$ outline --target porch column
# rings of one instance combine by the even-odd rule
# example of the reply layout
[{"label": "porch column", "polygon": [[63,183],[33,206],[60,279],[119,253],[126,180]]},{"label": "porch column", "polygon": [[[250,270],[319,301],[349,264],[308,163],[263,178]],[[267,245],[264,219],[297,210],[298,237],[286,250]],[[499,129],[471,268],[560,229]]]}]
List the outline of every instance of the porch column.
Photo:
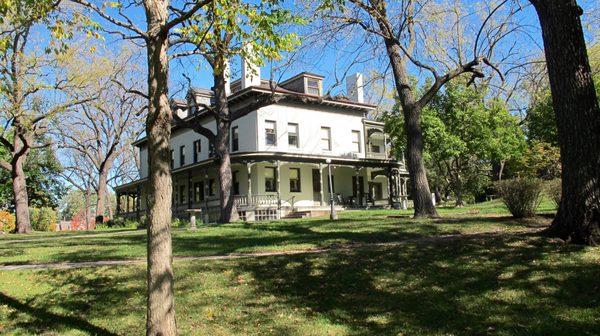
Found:
[{"label": "porch column", "polygon": [[388,158],[388,154],[387,141],[387,136],[385,132],[383,134],[384,151],[384,155],[386,159]]},{"label": "porch column", "polygon": [[192,183],[192,175],[191,170],[192,169],[188,170],[188,177],[187,181],[188,185],[188,198],[187,196],[188,209],[191,209],[192,207],[193,190]]},{"label": "porch column", "polygon": [[324,206],[324,192],[323,173],[323,164],[321,163],[319,163],[319,174],[320,192],[320,206]]},{"label": "porch column", "polygon": [[208,222],[208,207],[209,187],[209,183],[207,170],[205,167],[202,172],[203,172],[203,176],[204,200],[204,207],[205,211],[204,212],[205,222]]},{"label": "porch column", "polygon": [[252,179],[251,172],[252,164],[250,163],[246,163],[247,173],[247,181],[248,185],[247,192],[247,201],[249,205],[252,193]]},{"label": "porch column", "polygon": [[129,213],[130,211],[130,205],[129,207],[130,199],[130,192],[127,192],[126,197],[126,212]]},{"label": "porch column", "polygon": [[278,159],[276,162],[276,183],[277,197],[278,217],[279,219],[281,208],[281,201],[280,182],[280,169],[281,163]]},{"label": "porch column", "polygon": [[403,191],[403,195],[406,197],[403,197],[402,204],[402,209],[406,210],[408,207],[408,203],[407,196],[408,198],[407,185],[407,179],[402,177],[401,182],[402,187]]},{"label": "porch column", "polygon": [[118,215],[120,214],[121,206],[120,208],[121,198],[121,194],[122,193],[118,192],[116,194],[116,214]]},{"label": "porch column", "polygon": [[361,194],[360,179],[359,177],[360,173],[361,167],[355,167],[355,184],[356,196],[355,194],[356,204],[357,206],[361,206],[362,204]]},{"label": "porch column", "polygon": [[139,221],[140,217],[140,208],[141,200],[140,202],[141,196],[140,188],[139,185],[136,189],[135,208],[136,206],[136,217]]},{"label": "porch column", "polygon": [[388,204],[391,206],[389,207],[393,207],[393,193],[394,195],[392,176],[392,172],[390,168],[386,169],[386,173],[388,188]]}]

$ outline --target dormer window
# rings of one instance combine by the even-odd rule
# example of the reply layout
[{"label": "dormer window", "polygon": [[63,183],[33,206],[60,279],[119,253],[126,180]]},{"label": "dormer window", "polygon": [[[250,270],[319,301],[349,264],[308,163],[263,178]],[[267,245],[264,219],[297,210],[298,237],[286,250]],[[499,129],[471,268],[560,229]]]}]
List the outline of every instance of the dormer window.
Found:
[{"label": "dormer window", "polygon": [[306,91],[304,91],[308,94],[315,95],[321,95],[320,85],[320,81],[316,79],[310,78],[306,78]]}]

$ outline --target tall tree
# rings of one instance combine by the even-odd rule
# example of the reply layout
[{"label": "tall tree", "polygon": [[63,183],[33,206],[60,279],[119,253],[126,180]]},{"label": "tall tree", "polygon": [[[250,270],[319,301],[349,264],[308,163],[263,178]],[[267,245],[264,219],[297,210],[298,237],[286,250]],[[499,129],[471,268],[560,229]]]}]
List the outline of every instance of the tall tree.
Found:
[{"label": "tall tree", "polygon": [[[197,117],[192,124],[175,116],[180,126],[191,128],[208,139],[219,161],[218,173],[220,185],[220,222],[225,223],[238,219],[232,192],[232,177],[229,141],[231,124],[237,115],[242,115],[247,111],[272,102],[272,97],[260,99],[256,103],[231,111],[228,100],[230,75],[228,62],[232,57],[240,56],[259,68],[267,60],[279,60],[283,52],[292,50],[299,42],[296,34],[287,32],[283,28],[295,23],[302,23],[300,19],[292,15],[290,11],[282,8],[279,0],[255,3],[241,0],[216,0],[206,7],[205,13],[193,16],[187,27],[181,30],[182,36],[179,41],[193,44],[197,53],[201,54],[212,70],[215,100],[214,106],[203,105],[198,107],[204,109],[215,119],[217,127],[215,132],[203,126],[203,120]],[[258,73],[243,73],[247,76],[258,76]],[[188,55],[185,51],[182,55]]]},{"label": "tall tree", "polygon": [[542,30],[546,60],[554,110],[556,118],[559,148],[561,152],[562,174],[562,196],[558,211],[550,229],[549,233],[576,243],[596,245],[600,243],[600,109],[594,86],[593,78],[590,66],[580,16],[584,13],[575,0],[530,0],[537,12]]},{"label": "tall tree", "polygon": [[[148,195],[147,264],[147,306],[146,335],[176,335],[175,310],[173,288],[172,243],[170,227],[172,216],[171,206],[172,192],[172,181],[170,169],[170,151],[169,142],[171,134],[172,112],[169,103],[168,91],[169,59],[169,34],[176,27],[188,19],[212,0],[186,2],[179,9],[168,0],[149,0],[137,1],[118,1],[107,3],[100,1],[101,5],[85,0],[71,0],[89,8],[106,21],[107,25],[118,28],[118,31],[110,30],[128,39],[142,40],[146,49],[147,70],[147,94],[139,92],[148,100],[148,108],[145,125],[148,142],[148,162],[149,172]],[[133,7],[139,9],[139,5],[144,7],[146,25],[145,29],[139,28],[131,17],[132,13],[127,11]]]},{"label": "tall tree", "polygon": [[[59,204],[60,199],[66,191],[64,184],[60,179],[61,167],[59,162],[52,147],[45,147],[43,148],[31,150],[23,167],[24,172],[26,176],[29,205],[35,207],[45,207],[56,208]],[[12,180],[11,173],[7,170],[0,170],[0,208],[14,210],[14,203]],[[0,158],[6,160],[6,149],[0,146]],[[40,144],[44,141],[38,141]]]},{"label": "tall tree", "polygon": [[[406,156],[411,185],[415,217],[437,216],[437,212],[433,204],[423,156],[424,144],[421,120],[422,111],[445,84],[462,74],[468,73],[472,75],[470,82],[485,76],[481,66],[487,65],[496,69],[489,60],[494,54],[493,48],[511,29],[509,23],[484,30],[492,15],[508,1],[503,1],[489,9],[472,44],[473,51],[470,56],[466,56],[467,44],[465,44],[464,27],[467,23],[463,19],[466,15],[457,7],[452,10],[438,11],[452,14],[447,18],[454,23],[448,27],[450,32],[457,31],[456,36],[450,37],[446,31],[440,30],[439,35],[458,43],[454,46],[449,46],[434,39],[431,44],[423,43],[428,37],[418,34],[419,20],[426,20],[425,16],[430,15],[434,16],[439,4],[430,1],[407,0],[389,3],[385,0],[349,0],[345,1],[324,1],[326,15],[344,26],[358,26],[371,37],[377,38],[388,58],[392,71],[392,76],[403,113],[405,133],[407,137]],[[416,83],[410,75],[411,68],[430,73],[432,80],[429,87],[420,94]],[[417,47],[421,44],[425,45],[422,56]],[[480,36],[484,36],[488,47],[484,48]],[[436,35],[432,31],[426,30],[425,35]],[[450,62],[439,62],[443,58]],[[449,50],[456,51],[452,56]],[[424,26],[431,26],[425,22]]]},{"label": "tall tree", "polygon": [[[525,146],[525,139],[517,118],[511,115],[502,101],[494,98],[487,98],[488,91],[484,87],[476,88],[466,85],[468,79],[463,76],[455,81],[448,83],[444,91],[438,93],[423,111],[422,122],[424,137],[424,154],[429,172],[442,190],[454,194],[457,206],[463,206],[465,197],[474,197],[492,183],[492,161],[503,162],[520,156]],[[384,115],[388,131],[392,134],[394,146],[402,150],[406,138],[401,118],[397,118],[395,112]]]},{"label": "tall tree", "polygon": [[[97,76],[94,81],[97,84],[88,88],[98,93],[97,99],[78,106],[56,119],[55,131],[61,144],[60,150],[75,162],[65,165],[65,176],[78,186],[94,186],[96,197],[96,224],[103,223],[105,214],[108,195],[108,186],[111,179],[119,177],[114,168],[118,168],[115,163],[126,164],[127,160],[135,160],[128,150],[142,131],[145,103],[138,94],[128,93],[130,87],[137,87],[134,79],[137,68],[135,58],[130,50],[121,50],[115,55],[109,52],[105,55],[94,53],[87,59],[81,59],[69,65],[75,71],[84,67],[92,69]],[[76,174],[85,167],[92,167],[93,171]],[[94,180],[92,182],[82,181],[72,181],[77,177]],[[84,52],[79,48],[76,52],[83,58]],[[83,166],[81,160],[87,161]]]},{"label": "tall tree", "polygon": [[[11,175],[18,233],[29,233],[31,229],[28,208],[29,204],[26,177],[23,167],[31,150],[50,145],[36,142],[45,133],[48,119],[70,107],[89,101],[91,97],[72,97],[71,93],[85,86],[85,76],[67,76],[60,70],[64,60],[60,56],[68,47],[66,40],[72,36],[75,21],[82,18],[75,15],[66,19],[58,9],[58,2],[45,0],[41,1],[21,0],[0,2],[0,121],[4,124],[0,138],[0,143],[10,154],[7,160],[0,160],[0,168],[9,171]],[[30,46],[32,31],[37,27],[48,30],[51,36],[47,42],[45,50]],[[56,101],[49,99],[49,92],[65,98]]]}]

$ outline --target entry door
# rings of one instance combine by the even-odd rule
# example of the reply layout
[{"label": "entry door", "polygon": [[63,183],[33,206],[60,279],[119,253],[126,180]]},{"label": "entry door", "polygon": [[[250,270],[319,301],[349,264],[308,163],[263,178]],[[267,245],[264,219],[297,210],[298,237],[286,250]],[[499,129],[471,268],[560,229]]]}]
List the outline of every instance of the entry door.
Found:
[{"label": "entry door", "polygon": [[313,169],[312,171],[312,175],[313,195],[313,199],[316,201],[323,201],[320,199],[321,195],[321,188],[322,188],[319,169]]},{"label": "entry door", "polygon": [[358,191],[357,189],[357,185],[356,180],[357,176],[352,176],[352,181],[353,195],[354,197],[358,197],[356,204],[358,205],[362,205],[364,197],[364,177],[362,176],[358,176]]}]

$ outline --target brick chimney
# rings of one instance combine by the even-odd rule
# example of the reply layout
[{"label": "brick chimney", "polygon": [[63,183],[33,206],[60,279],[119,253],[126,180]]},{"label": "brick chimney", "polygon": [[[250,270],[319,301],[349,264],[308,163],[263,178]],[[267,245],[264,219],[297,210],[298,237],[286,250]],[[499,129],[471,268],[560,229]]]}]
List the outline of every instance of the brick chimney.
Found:
[{"label": "brick chimney", "polygon": [[[245,89],[251,86],[258,86],[261,84],[260,71],[260,67],[256,64],[246,58],[242,58],[242,68],[241,89]],[[246,44],[244,48],[246,53],[251,55],[253,51],[251,44]]]},{"label": "brick chimney", "polygon": [[359,103],[364,103],[364,90],[363,77],[362,73],[356,73],[347,77],[346,78],[346,84],[347,94],[350,99]]}]

